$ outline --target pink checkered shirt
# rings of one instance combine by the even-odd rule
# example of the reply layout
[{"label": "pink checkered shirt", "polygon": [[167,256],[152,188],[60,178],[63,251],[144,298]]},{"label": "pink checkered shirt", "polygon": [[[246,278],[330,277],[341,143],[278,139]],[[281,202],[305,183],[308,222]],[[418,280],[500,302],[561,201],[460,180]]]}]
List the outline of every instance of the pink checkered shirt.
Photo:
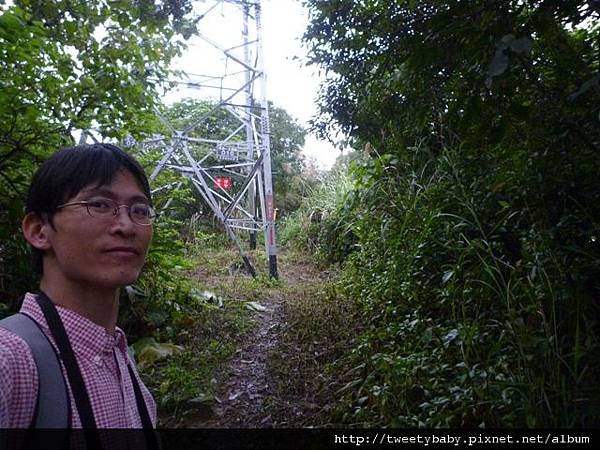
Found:
[{"label": "pink checkered shirt", "polygon": [[[82,374],[98,428],[141,428],[142,426],[127,365],[131,365],[139,382],[152,422],[156,427],[156,405],[152,396],[139,377],[134,363],[128,354],[126,338],[122,330],[117,328],[114,335],[110,335],[104,328],[72,311],[58,306],[58,312],[62,320]],[[32,422],[38,390],[38,376],[35,362],[27,344],[21,338],[0,327],[0,428],[28,428]],[[20,313],[25,313],[39,324],[56,349],[56,347],[43,314],[32,294],[26,294]],[[81,424],[64,366],[62,366],[63,374],[67,383],[72,409],[72,427],[81,429]]]}]

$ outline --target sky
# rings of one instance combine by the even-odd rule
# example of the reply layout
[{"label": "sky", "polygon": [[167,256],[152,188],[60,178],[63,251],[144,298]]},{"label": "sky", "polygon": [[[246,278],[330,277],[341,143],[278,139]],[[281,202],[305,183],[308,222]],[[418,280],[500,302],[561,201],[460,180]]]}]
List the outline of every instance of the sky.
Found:
[{"label": "sky", "polygon": [[[275,104],[284,108],[302,123],[307,126],[308,120],[317,113],[316,101],[319,85],[322,80],[315,67],[306,67],[299,62],[305,59],[306,49],[302,47],[300,41],[308,22],[308,13],[299,0],[263,0],[263,9],[265,62],[268,82],[267,94]],[[315,136],[308,135],[305,147],[303,151],[305,155],[313,157],[317,160],[318,165],[324,168],[330,168],[340,152],[327,142],[317,140]],[[300,61],[293,59],[295,55]]]},{"label": "sky", "polygon": [[[308,23],[308,13],[299,0],[262,0],[263,9],[262,22],[264,58],[267,77],[266,97],[277,106],[283,108],[303,126],[308,128],[308,122],[317,112],[316,101],[319,85],[322,80],[316,68],[303,65],[302,61],[306,59],[306,50],[301,44],[301,38]],[[241,33],[241,16],[233,15],[229,9],[231,5],[221,5],[208,13],[199,23],[199,29],[201,33],[226,47],[234,46],[239,43],[238,39],[230,36]],[[217,65],[226,63],[221,53],[200,40],[192,42],[183,56],[174,63],[175,67],[192,74],[218,73],[223,70]],[[314,159],[317,166],[322,169],[330,169],[340,152],[327,141],[321,141],[311,134],[307,134],[303,153],[306,157]],[[199,92],[184,89],[177,94],[172,94],[164,100],[169,103],[185,96],[195,95],[202,99],[207,90]],[[203,13],[214,1],[201,2],[199,7]],[[236,69],[230,61],[227,70],[232,71]],[[212,95],[217,95],[218,91],[214,90]]]}]

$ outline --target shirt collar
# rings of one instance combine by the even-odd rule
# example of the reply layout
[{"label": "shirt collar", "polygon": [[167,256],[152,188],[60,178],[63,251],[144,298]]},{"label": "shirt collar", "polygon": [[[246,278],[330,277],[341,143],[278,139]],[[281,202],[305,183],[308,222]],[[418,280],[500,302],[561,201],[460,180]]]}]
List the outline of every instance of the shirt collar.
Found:
[{"label": "shirt collar", "polygon": [[[103,352],[110,352],[116,347],[122,352],[126,352],[127,346],[126,338],[124,332],[117,326],[114,335],[109,334],[104,327],[99,325],[75,312],[61,306],[57,306],[57,310],[65,328],[69,340],[74,352],[88,357],[92,357]],[[37,302],[34,294],[26,293],[20,312],[25,313],[34,319],[44,330],[47,335],[52,336],[42,311]]]}]

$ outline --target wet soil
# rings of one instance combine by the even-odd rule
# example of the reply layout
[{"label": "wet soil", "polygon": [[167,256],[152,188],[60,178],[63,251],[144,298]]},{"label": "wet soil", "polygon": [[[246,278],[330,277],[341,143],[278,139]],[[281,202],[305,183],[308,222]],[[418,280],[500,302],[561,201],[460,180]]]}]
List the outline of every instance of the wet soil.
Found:
[{"label": "wet soil", "polygon": [[[269,374],[268,367],[268,359],[274,350],[277,350],[280,332],[286,323],[285,310],[285,303],[288,299],[281,289],[267,289],[263,298],[258,303],[266,309],[262,311],[250,311],[254,325],[252,331],[247,335],[228,364],[223,377],[226,381],[218,388],[209,415],[206,419],[196,422],[194,426],[205,428],[268,428],[280,426],[269,414],[269,403],[279,395]],[[297,261],[292,264],[282,264],[279,268],[280,277],[284,279],[288,290],[302,289],[302,285],[329,275],[320,271],[310,261]]]},{"label": "wet soil", "polygon": [[255,329],[247,337],[228,365],[229,380],[219,389],[215,399],[215,417],[203,425],[207,427],[218,428],[267,428],[273,426],[271,416],[265,414],[265,402],[274,395],[269,377],[267,366],[267,359],[270,352],[276,347],[280,328],[284,318],[282,314],[282,302],[280,298],[267,297],[260,304],[265,307],[266,311],[254,312]]}]

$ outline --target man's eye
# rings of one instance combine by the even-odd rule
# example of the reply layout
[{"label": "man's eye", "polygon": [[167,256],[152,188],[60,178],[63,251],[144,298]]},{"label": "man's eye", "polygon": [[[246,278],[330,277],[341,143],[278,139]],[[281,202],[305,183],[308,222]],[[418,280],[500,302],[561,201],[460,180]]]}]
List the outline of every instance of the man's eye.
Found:
[{"label": "man's eye", "polygon": [[112,210],[112,203],[110,200],[104,199],[94,199],[89,201],[88,202],[88,206],[98,211],[108,211]]},{"label": "man's eye", "polygon": [[131,206],[131,212],[134,216],[143,217],[148,217],[150,214],[150,210],[148,206],[143,204],[135,204]]}]

